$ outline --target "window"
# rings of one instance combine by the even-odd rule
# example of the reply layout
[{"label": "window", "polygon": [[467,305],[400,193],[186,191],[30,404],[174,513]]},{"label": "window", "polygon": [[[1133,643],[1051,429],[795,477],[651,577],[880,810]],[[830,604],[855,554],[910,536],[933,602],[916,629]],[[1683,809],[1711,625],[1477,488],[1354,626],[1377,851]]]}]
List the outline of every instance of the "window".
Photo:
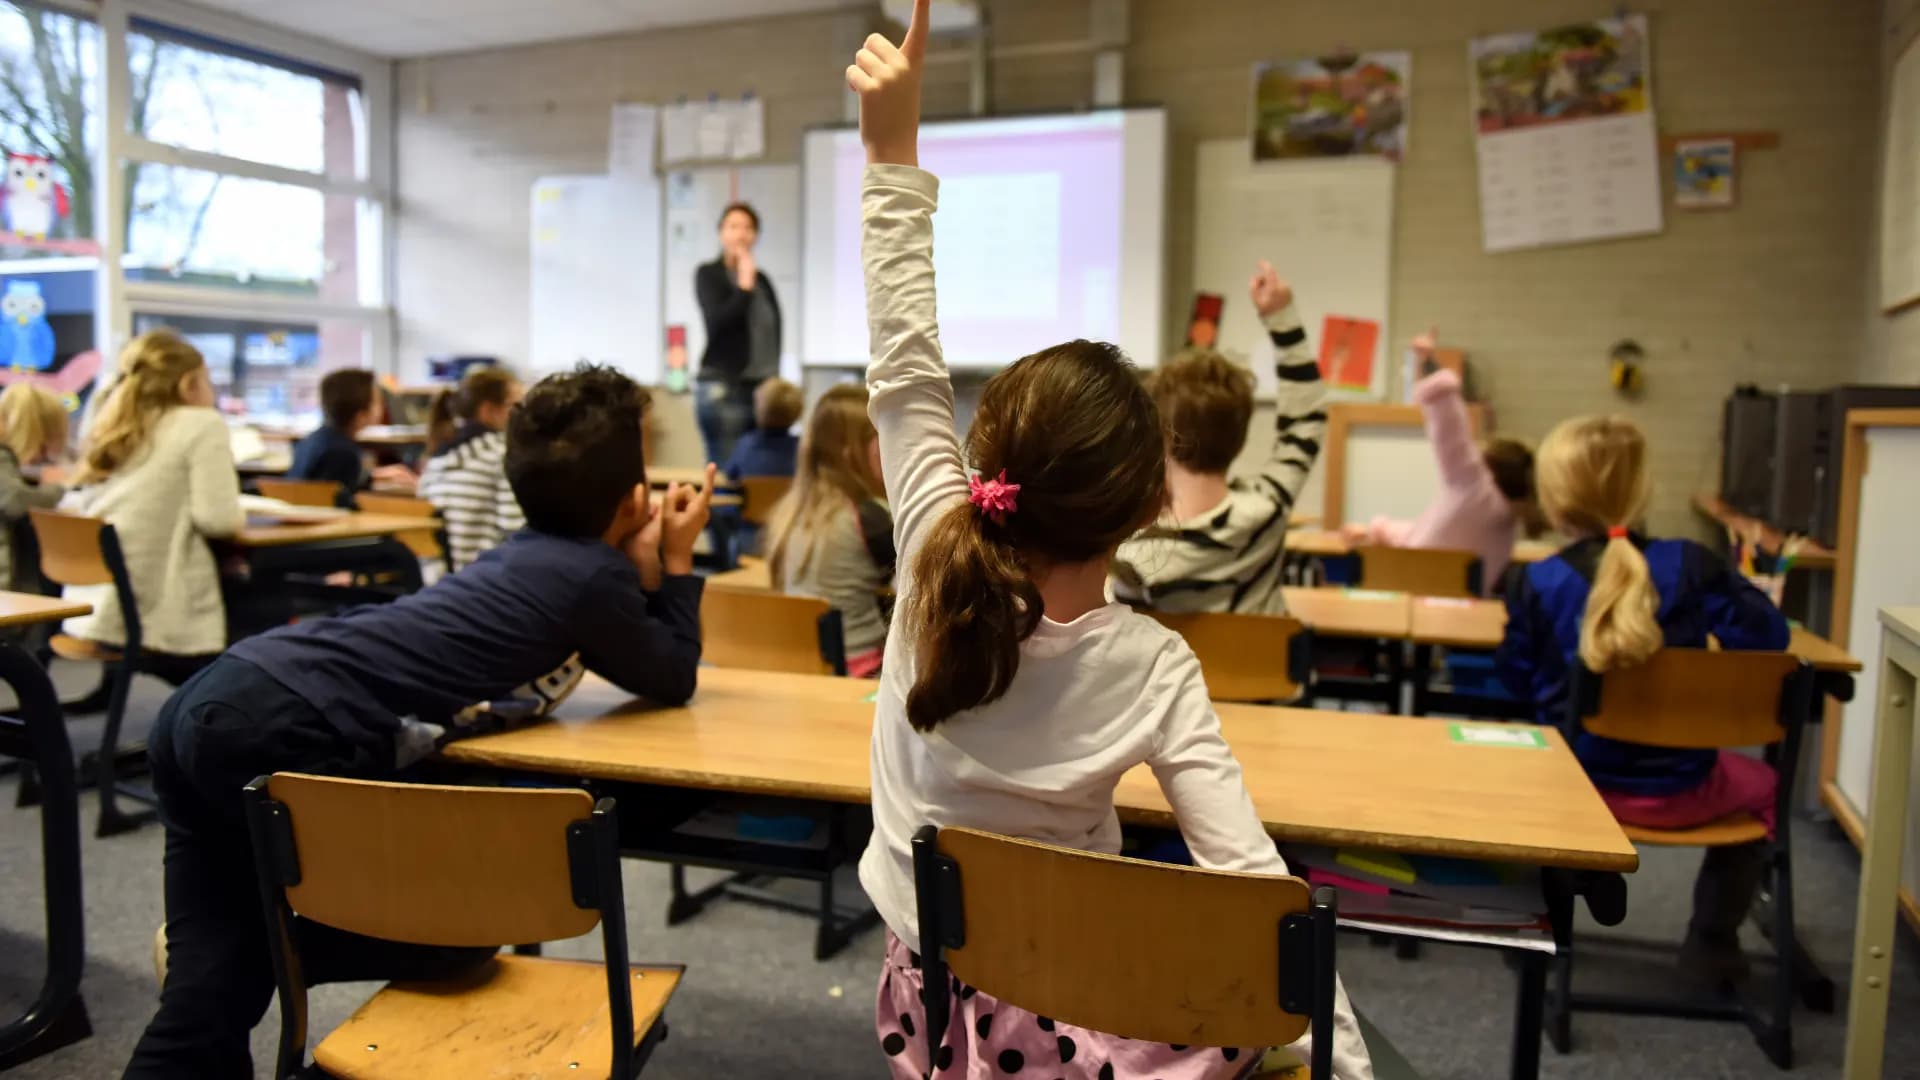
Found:
[{"label": "window", "polygon": [[318,320],[249,318],[144,312],[134,316],[133,329],[136,334],[163,327],[175,329],[198,348],[207,361],[217,394],[231,406],[242,407],[249,416],[299,425],[318,413],[318,382],[325,372],[336,368],[367,366],[367,328],[351,318]]},{"label": "window", "polygon": [[0,205],[0,259],[55,258],[96,255],[94,207],[96,164],[100,135],[95,108],[99,32],[95,24],[59,11],[0,1],[0,146],[5,155],[4,199]]}]

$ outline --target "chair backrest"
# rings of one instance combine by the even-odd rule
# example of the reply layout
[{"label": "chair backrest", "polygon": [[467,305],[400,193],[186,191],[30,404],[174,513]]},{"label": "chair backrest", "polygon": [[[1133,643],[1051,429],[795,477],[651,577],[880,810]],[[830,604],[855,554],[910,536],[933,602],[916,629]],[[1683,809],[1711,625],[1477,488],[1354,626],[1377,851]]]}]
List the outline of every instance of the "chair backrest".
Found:
[{"label": "chair backrest", "polygon": [[289,829],[283,834],[291,849],[281,854],[298,870],[285,888],[286,901],[296,913],[344,930],[390,940],[440,946],[479,946],[564,939],[587,933],[599,923],[599,911],[575,905],[569,849],[569,826],[590,819],[594,800],[583,790],[416,785],[280,773],[268,780],[265,796],[284,807]]},{"label": "chair backrest", "polygon": [[[430,501],[414,497],[361,493],[356,496],[356,507],[363,512],[392,516],[433,518],[437,511]],[[424,528],[395,534],[397,539],[418,558],[436,560],[444,558],[445,552],[436,529]]]},{"label": "chair backrest", "polygon": [[845,674],[845,653],[839,613],[818,598],[723,588],[706,591],[701,600],[702,659],[717,666],[805,674]]},{"label": "chair backrest", "polygon": [[1246,702],[1291,701],[1299,696],[1311,672],[1311,634],[1299,620],[1291,617],[1229,613],[1198,613],[1182,614],[1150,612],[1155,619],[1182,636],[1200,661],[1210,697],[1215,701]]},{"label": "chair backrest", "polygon": [[1359,562],[1359,588],[1403,592],[1415,595],[1443,597],[1476,597],[1482,594],[1481,565],[1476,553],[1460,550],[1407,548],[1364,545],[1354,548],[1354,554]]},{"label": "chair backrest", "polygon": [[1200,869],[1080,851],[964,829],[927,826],[913,840],[923,962],[933,956],[967,985],[1031,1012],[1087,1028],[1151,1042],[1233,1047],[1289,1044],[1314,1025],[1316,1061],[1331,1054],[1330,1037],[1333,1002],[1333,903],[1331,889],[1316,897],[1299,878]]},{"label": "chair backrest", "polygon": [[30,518],[40,550],[41,572],[48,581],[65,586],[85,586],[111,584],[114,575],[105,557],[102,534],[111,527],[101,519],[36,508],[30,510]]},{"label": "chair backrest", "polygon": [[1782,742],[1811,708],[1814,681],[1810,667],[1790,653],[1676,648],[1665,648],[1637,666],[1596,674],[1576,664],[1570,696],[1571,719],[1591,734],[1647,746],[1682,749],[1709,749],[1764,746]]},{"label": "chair backrest", "polygon": [[740,486],[743,499],[741,514],[744,521],[755,526],[764,526],[769,522],[773,508],[790,488],[793,482],[792,478],[781,476],[759,477],[748,476],[742,479]]},{"label": "chair backrest", "polygon": [[259,477],[254,482],[257,490],[263,496],[297,506],[318,507],[337,507],[340,493],[340,485],[332,481],[300,480],[272,477]]}]

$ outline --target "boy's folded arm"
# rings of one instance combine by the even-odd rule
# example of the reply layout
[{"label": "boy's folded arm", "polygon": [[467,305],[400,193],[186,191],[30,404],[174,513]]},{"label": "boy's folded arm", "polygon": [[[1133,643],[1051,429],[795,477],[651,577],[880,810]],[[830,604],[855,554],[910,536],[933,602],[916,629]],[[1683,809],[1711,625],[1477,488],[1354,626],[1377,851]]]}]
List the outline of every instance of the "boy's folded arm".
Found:
[{"label": "boy's folded arm", "polygon": [[625,690],[664,705],[677,706],[686,703],[694,693],[701,653],[699,610],[704,580],[694,575],[665,575],[657,592],[643,594],[636,571],[624,574],[607,574],[584,592],[571,624],[578,628],[578,646],[585,666]]},{"label": "boy's folded arm", "polygon": [[1271,454],[1261,469],[1261,477],[1269,482],[1285,504],[1291,507],[1319,455],[1326,434],[1325,387],[1317,359],[1312,355],[1297,307],[1292,302],[1264,319],[1274,349],[1276,382],[1276,432]]},{"label": "boy's folded arm", "polygon": [[878,434],[883,480],[894,512],[897,547],[903,557],[909,557],[915,540],[941,510],[968,490],[955,429],[952,385],[939,341],[932,249],[932,217],[937,202],[938,180],[931,174],[907,165],[868,165],[863,192],[863,256],[870,335],[869,410]]}]

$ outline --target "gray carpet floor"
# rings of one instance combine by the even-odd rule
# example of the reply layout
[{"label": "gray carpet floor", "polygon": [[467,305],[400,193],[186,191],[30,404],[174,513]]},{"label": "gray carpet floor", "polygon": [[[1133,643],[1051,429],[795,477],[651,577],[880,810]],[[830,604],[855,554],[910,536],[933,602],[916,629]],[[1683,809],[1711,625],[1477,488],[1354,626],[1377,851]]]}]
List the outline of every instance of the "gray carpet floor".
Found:
[{"label": "gray carpet floor", "polygon": [[[661,866],[628,862],[625,872],[632,954],[636,960],[685,963],[689,973],[669,1012],[672,1034],[645,1075],[670,1080],[727,1076],[833,1078],[885,1076],[871,1022],[882,935],[871,932],[828,963],[813,961],[811,923],[801,916],[741,903],[723,902],[679,928],[664,925],[668,875]],[[89,791],[82,804],[88,964],[82,988],[95,1030],[91,1039],[12,1069],[20,1080],[115,1078],[155,1003],[152,938],[162,919],[159,827],[104,840],[90,836],[97,804]],[[1358,937],[1342,936],[1339,962],[1352,999],[1429,1079],[1475,1080],[1506,1075],[1514,1002],[1514,976],[1497,955],[1486,951],[1428,946],[1420,958],[1406,962]],[[1585,1014],[1575,1016],[1575,1049],[1564,1058],[1546,1048],[1542,1076],[1563,1078],[1747,1078],[1775,1073],[1741,1026],[1729,1023]],[[1859,859],[1831,825],[1800,821],[1795,836],[1802,937],[1841,988],[1841,1011],[1837,1015],[1796,1014],[1799,1065],[1791,1075],[1813,1079],[1839,1077]],[[43,956],[37,813],[13,808],[14,780],[0,781],[0,1015],[14,1016],[37,989]],[[1630,917],[1616,933],[1663,943],[1676,941],[1685,923],[1697,853],[1649,849],[1630,883]],[[1903,926],[1898,948],[1886,1077],[1920,1079],[1920,949]],[[1582,950],[1581,989],[1671,989],[1673,968],[1660,950]],[[310,1027],[318,1036],[342,1020],[374,987],[350,984],[315,990]],[[265,1076],[278,1027],[272,1011],[253,1038],[257,1067]],[[141,728],[165,690],[154,683],[141,688],[129,723]],[[598,937],[556,944],[549,955],[598,956]],[[71,726],[76,745],[97,741],[98,720],[76,719]],[[71,693],[85,676],[64,669],[55,675]],[[1749,950],[1762,948],[1758,935],[1748,933]]]}]

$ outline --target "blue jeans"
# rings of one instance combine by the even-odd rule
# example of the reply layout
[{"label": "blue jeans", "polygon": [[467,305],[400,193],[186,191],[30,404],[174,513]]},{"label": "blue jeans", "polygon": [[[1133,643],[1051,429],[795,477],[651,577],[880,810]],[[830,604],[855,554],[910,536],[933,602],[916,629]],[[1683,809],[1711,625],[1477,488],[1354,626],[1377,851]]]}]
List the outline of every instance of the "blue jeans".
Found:
[{"label": "blue jeans", "polygon": [[731,458],[735,444],[753,425],[753,384],[734,380],[697,381],[695,388],[697,419],[706,448],[707,461],[724,467]]}]

